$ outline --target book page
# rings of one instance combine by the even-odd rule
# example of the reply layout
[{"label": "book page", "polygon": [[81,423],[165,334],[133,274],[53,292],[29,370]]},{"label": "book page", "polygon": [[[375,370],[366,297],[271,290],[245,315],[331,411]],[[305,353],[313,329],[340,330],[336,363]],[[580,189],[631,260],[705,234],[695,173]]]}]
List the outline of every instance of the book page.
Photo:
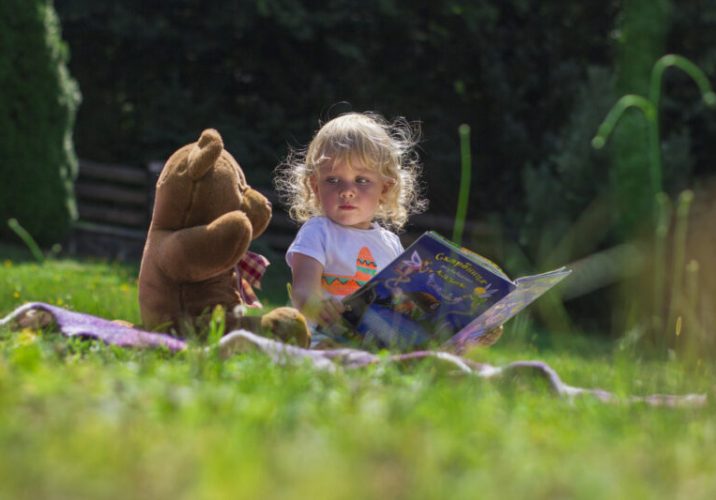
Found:
[{"label": "book page", "polygon": [[516,288],[450,339],[444,345],[459,348],[471,343],[492,329],[503,324],[513,317],[572,272],[566,267],[542,274],[520,278],[515,281]]}]

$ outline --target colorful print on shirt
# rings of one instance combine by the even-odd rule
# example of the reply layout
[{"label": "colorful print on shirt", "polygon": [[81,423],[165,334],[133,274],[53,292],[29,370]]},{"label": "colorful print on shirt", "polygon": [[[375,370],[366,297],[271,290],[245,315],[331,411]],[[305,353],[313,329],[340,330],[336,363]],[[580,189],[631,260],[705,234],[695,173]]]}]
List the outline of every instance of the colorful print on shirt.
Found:
[{"label": "colorful print on shirt", "polygon": [[359,251],[356,261],[356,270],[355,274],[350,276],[346,275],[323,274],[321,281],[322,288],[335,296],[343,296],[348,295],[354,292],[369,280],[377,271],[377,265],[374,258],[368,247],[362,247]]}]

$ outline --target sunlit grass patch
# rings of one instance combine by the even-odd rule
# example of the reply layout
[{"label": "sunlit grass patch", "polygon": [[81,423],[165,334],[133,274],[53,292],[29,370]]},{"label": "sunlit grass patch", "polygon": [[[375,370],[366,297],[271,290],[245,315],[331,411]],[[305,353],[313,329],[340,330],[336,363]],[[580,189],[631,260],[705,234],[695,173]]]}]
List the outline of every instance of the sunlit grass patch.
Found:
[{"label": "sunlit grass patch", "polygon": [[112,319],[119,318],[132,322],[139,322],[139,309],[137,299],[137,270],[133,267],[112,263],[93,262],[89,263],[70,260],[48,260],[41,264],[33,261],[17,262],[5,260],[2,279],[0,283],[0,307],[5,313],[27,302],[44,302]]}]

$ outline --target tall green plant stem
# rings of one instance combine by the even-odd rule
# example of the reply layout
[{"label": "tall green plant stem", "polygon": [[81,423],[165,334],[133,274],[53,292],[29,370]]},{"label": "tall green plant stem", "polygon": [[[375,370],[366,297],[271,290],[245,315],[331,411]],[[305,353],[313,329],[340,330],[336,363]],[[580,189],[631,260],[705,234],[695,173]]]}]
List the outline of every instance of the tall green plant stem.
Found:
[{"label": "tall green plant stem", "polygon": [[22,240],[37,262],[42,263],[46,259],[42,251],[32,236],[15,218],[12,218],[7,221],[7,224],[12,231]]},{"label": "tall green plant stem", "polygon": [[[716,107],[716,97],[704,72],[693,63],[682,56],[669,54],[660,58],[654,65],[651,76],[649,98],[632,94],[623,95],[612,108],[599,128],[592,142],[593,148],[602,149],[626,110],[633,107],[641,110],[648,124],[649,142],[649,156],[651,191],[653,197],[663,190],[662,181],[662,159],[660,145],[659,107],[661,98],[663,75],[668,67],[677,67],[691,77],[700,89],[704,103],[711,108]],[[656,222],[654,209],[652,222]]]},{"label": "tall green plant stem", "polygon": [[698,316],[698,307],[699,267],[699,262],[693,259],[686,265],[684,314],[685,316],[685,342],[687,346],[689,355],[700,357],[694,350],[697,346],[701,345],[704,339],[704,331],[703,326],[705,323],[700,322]]},{"label": "tall green plant stem", "polygon": [[677,67],[689,75],[699,88],[701,92],[703,101],[708,107],[712,108],[716,107],[716,95],[712,89],[708,79],[703,71],[691,61],[682,56],[673,54],[669,54],[660,58],[653,67],[650,85],[650,99],[658,109],[662,91],[663,73],[670,67]]},{"label": "tall green plant stem", "polygon": [[680,194],[676,208],[676,217],[674,231],[673,247],[672,290],[671,288],[672,298],[670,304],[667,328],[671,329],[676,319],[677,315],[683,311],[684,297],[685,249],[686,249],[688,229],[688,218],[690,209],[694,196],[692,191],[686,190]]},{"label": "tall green plant stem", "polygon": [[661,160],[658,135],[658,110],[652,101],[642,96],[632,94],[628,94],[621,97],[611,109],[598,129],[596,136],[592,139],[592,145],[596,150],[604,147],[609,137],[626,111],[631,108],[635,108],[642,112],[649,130],[649,154],[651,193],[653,197],[661,191]]},{"label": "tall green plant stem", "polygon": [[460,246],[462,241],[470,190],[472,165],[471,157],[470,136],[470,127],[466,124],[461,124],[458,129],[460,139],[461,157],[461,174],[458,201],[456,214],[453,231],[452,240]]},{"label": "tall green plant stem", "polygon": [[655,331],[662,332],[664,323],[662,312],[664,308],[664,300],[665,280],[667,264],[666,250],[669,227],[672,214],[671,202],[668,196],[662,192],[657,195],[656,199],[657,209],[656,224],[654,238],[654,260],[653,273],[654,281],[652,305],[653,309],[652,314],[652,327]]},{"label": "tall green plant stem", "polygon": [[673,67],[680,69],[694,81],[700,90],[704,103],[711,108],[716,107],[716,95],[712,90],[707,77],[701,69],[685,57],[673,54],[668,54],[657,60],[653,67],[650,81],[649,98],[656,111],[655,119],[650,129],[650,146],[651,152],[650,156],[652,172],[651,177],[653,191],[662,190],[662,161],[659,147],[660,135],[660,123],[658,111],[660,107],[663,84],[663,76],[668,68]]}]

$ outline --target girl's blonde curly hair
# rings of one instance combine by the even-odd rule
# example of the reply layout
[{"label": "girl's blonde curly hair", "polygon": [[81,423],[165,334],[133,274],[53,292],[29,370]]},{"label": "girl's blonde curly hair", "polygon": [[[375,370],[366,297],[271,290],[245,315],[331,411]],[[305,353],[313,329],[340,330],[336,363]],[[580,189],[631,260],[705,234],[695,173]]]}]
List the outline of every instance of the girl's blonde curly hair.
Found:
[{"label": "girl's blonde curly hair", "polygon": [[356,161],[369,168],[373,168],[392,185],[381,202],[374,220],[388,229],[399,230],[406,224],[409,215],[424,211],[428,202],[422,198],[418,181],[420,166],[415,148],[419,137],[419,127],[401,118],[389,122],[379,115],[370,112],[360,113],[351,112],[330,120],[319,129],[306,149],[290,151],[288,157],[277,169],[274,184],[282,202],[286,204],[291,218],[301,223],[323,213],[319,202],[311,188],[311,180],[321,166],[346,161],[350,163]]}]

